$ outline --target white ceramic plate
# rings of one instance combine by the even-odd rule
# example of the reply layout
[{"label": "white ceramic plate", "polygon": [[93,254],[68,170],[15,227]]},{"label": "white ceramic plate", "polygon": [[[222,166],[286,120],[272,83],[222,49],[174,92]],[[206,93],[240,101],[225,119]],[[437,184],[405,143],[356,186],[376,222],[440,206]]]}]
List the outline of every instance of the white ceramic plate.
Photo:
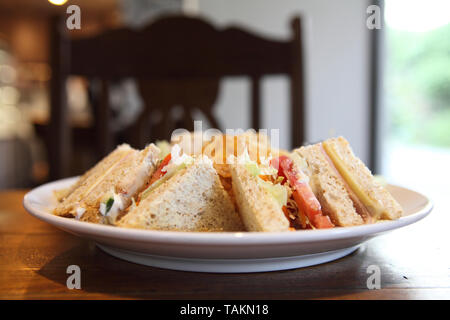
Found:
[{"label": "white ceramic plate", "polygon": [[257,272],[290,269],[319,264],[340,258],[354,251],[365,241],[383,233],[397,229],[421,220],[432,211],[432,204],[427,197],[416,192],[397,186],[389,185],[388,189],[404,208],[405,215],[398,220],[360,226],[319,230],[308,230],[292,232],[262,233],[251,232],[225,233],[175,232],[131,229],[88,223],[52,215],[51,211],[56,202],[53,194],[54,190],[69,187],[77,178],[70,178],[49,183],[34,189],[24,196],[24,206],[28,212],[37,218],[75,235],[95,241],[102,250],[116,257],[141,264],[163,268],[188,271],[229,273],[236,272]]}]

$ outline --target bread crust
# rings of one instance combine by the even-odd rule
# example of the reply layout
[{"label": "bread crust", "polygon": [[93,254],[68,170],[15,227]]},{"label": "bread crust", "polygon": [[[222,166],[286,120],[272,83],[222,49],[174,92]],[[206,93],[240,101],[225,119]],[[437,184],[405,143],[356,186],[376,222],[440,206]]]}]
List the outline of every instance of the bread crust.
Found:
[{"label": "bread crust", "polygon": [[232,231],[232,232],[245,230],[231,200],[221,184],[218,176],[211,163],[196,160],[194,164],[178,173],[156,189],[140,202],[139,205],[122,217],[117,224],[122,227],[161,230],[184,231]]},{"label": "bread crust", "polygon": [[329,216],[331,220],[335,225],[344,227],[349,226],[361,225],[365,222],[356,211],[347,191],[344,183],[331,166],[322,152],[320,144],[308,146],[299,148],[293,151],[297,153],[307,161],[309,170],[305,170],[310,179],[310,185],[314,193],[321,204],[323,213]]},{"label": "bread crust", "polygon": [[125,158],[131,154],[139,152],[126,144],[125,144],[118,147],[89,170],[72,186],[70,188],[66,195],[56,207],[53,212],[55,215],[69,217],[75,217],[76,213],[75,210],[87,195],[92,186],[100,184],[105,178],[107,173],[113,171],[115,166],[116,166]]},{"label": "bread crust", "polygon": [[243,165],[235,164],[230,166],[232,177],[232,186],[241,218],[248,232],[249,231],[262,231],[269,232],[288,231],[290,224],[288,220],[279,206],[273,198],[261,185],[257,183],[257,178],[251,175]]},{"label": "bread crust", "polygon": [[352,172],[352,176],[363,191],[373,202],[378,203],[381,209],[381,215],[375,218],[394,220],[402,216],[403,210],[399,204],[386,189],[375,180],[371,172],[359,158],[355,156],[348,141],[342,137],[327,139],[327,144],[334,149],[337,154],[344,162],[348,170]]},{"label": "bread crust", "polygon": [[[159,150],[155,145],[151,144],[148,147],[141,151],[133,149],[127,145],[120,146],[91,170],[89,176],[81,183],[77,183],[78,187],[54,209],[54,214],[67,217],[77,217],[77,208],[83,208],[84,212],[79,219],[82,221],[97,223],[108,223],[106,219],[101,214],[99,210],[100,204],[104,196],[112,191],[120,195],[124,208],[131,204],[131,198],[137,195],[145,185],[156,167]],[[110,162],[115,159],[114,163]]]}]

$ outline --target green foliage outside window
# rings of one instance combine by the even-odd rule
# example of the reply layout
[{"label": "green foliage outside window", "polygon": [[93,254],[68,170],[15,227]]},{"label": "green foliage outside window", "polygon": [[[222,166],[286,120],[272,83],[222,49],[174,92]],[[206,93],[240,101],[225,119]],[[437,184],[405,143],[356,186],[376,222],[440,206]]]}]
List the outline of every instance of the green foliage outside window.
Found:
[{"label": "green foliage outside window", "polygon": [[387,45],[386,92],[386,101],[390,116],[390,130],[394,138],[399,141],[412,144],[423,144],[446,147],[450,147],[450,23],[442,27],[426,32],[413,32],[401,31],[388,28],[386,34]]}]

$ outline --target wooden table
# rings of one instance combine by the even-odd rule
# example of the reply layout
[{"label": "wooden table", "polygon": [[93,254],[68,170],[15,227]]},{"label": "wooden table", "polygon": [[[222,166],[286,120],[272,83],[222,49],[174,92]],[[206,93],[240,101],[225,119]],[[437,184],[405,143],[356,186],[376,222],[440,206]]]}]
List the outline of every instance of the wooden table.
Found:
[{"label": "wooden table", "polygon": [[[143,266],[123,261],[104,253],[91,242],[61,231],[28,215],[21,204],[25,191],[0,192],[0,299],[131,299],[139,298],[156,299],[297,299],[311,298],[326,299],[450,299],[450,293],[450,233],[448,225],[450,213],[436,208],[430,216],[418,223],[379,237],[368,242],[351,255],[330,263],[296,270],[250,274],[214,274],[171,271]],[[367,290],[367,267],[375,264],[381,269],[381,290]],[[65,269],[74,264],[81,267],[81,289],[69,290],[66,285],[68,275]]]}]

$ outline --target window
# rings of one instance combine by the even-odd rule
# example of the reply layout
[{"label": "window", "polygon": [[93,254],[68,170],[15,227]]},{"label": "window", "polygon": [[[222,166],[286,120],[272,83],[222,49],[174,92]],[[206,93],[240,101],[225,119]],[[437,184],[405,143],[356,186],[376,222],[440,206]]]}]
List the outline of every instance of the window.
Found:
[{"label": "window", "polygon": [[440,204],[446,204],[445,198],[450,191],[450,2],[445,0],[415,1],[385,0],[385,32],[384,87],[382,99],[386,116],[386,132],[380,133],[384,136],[382,173],[391,183],[400,184],[424,193]]}]

